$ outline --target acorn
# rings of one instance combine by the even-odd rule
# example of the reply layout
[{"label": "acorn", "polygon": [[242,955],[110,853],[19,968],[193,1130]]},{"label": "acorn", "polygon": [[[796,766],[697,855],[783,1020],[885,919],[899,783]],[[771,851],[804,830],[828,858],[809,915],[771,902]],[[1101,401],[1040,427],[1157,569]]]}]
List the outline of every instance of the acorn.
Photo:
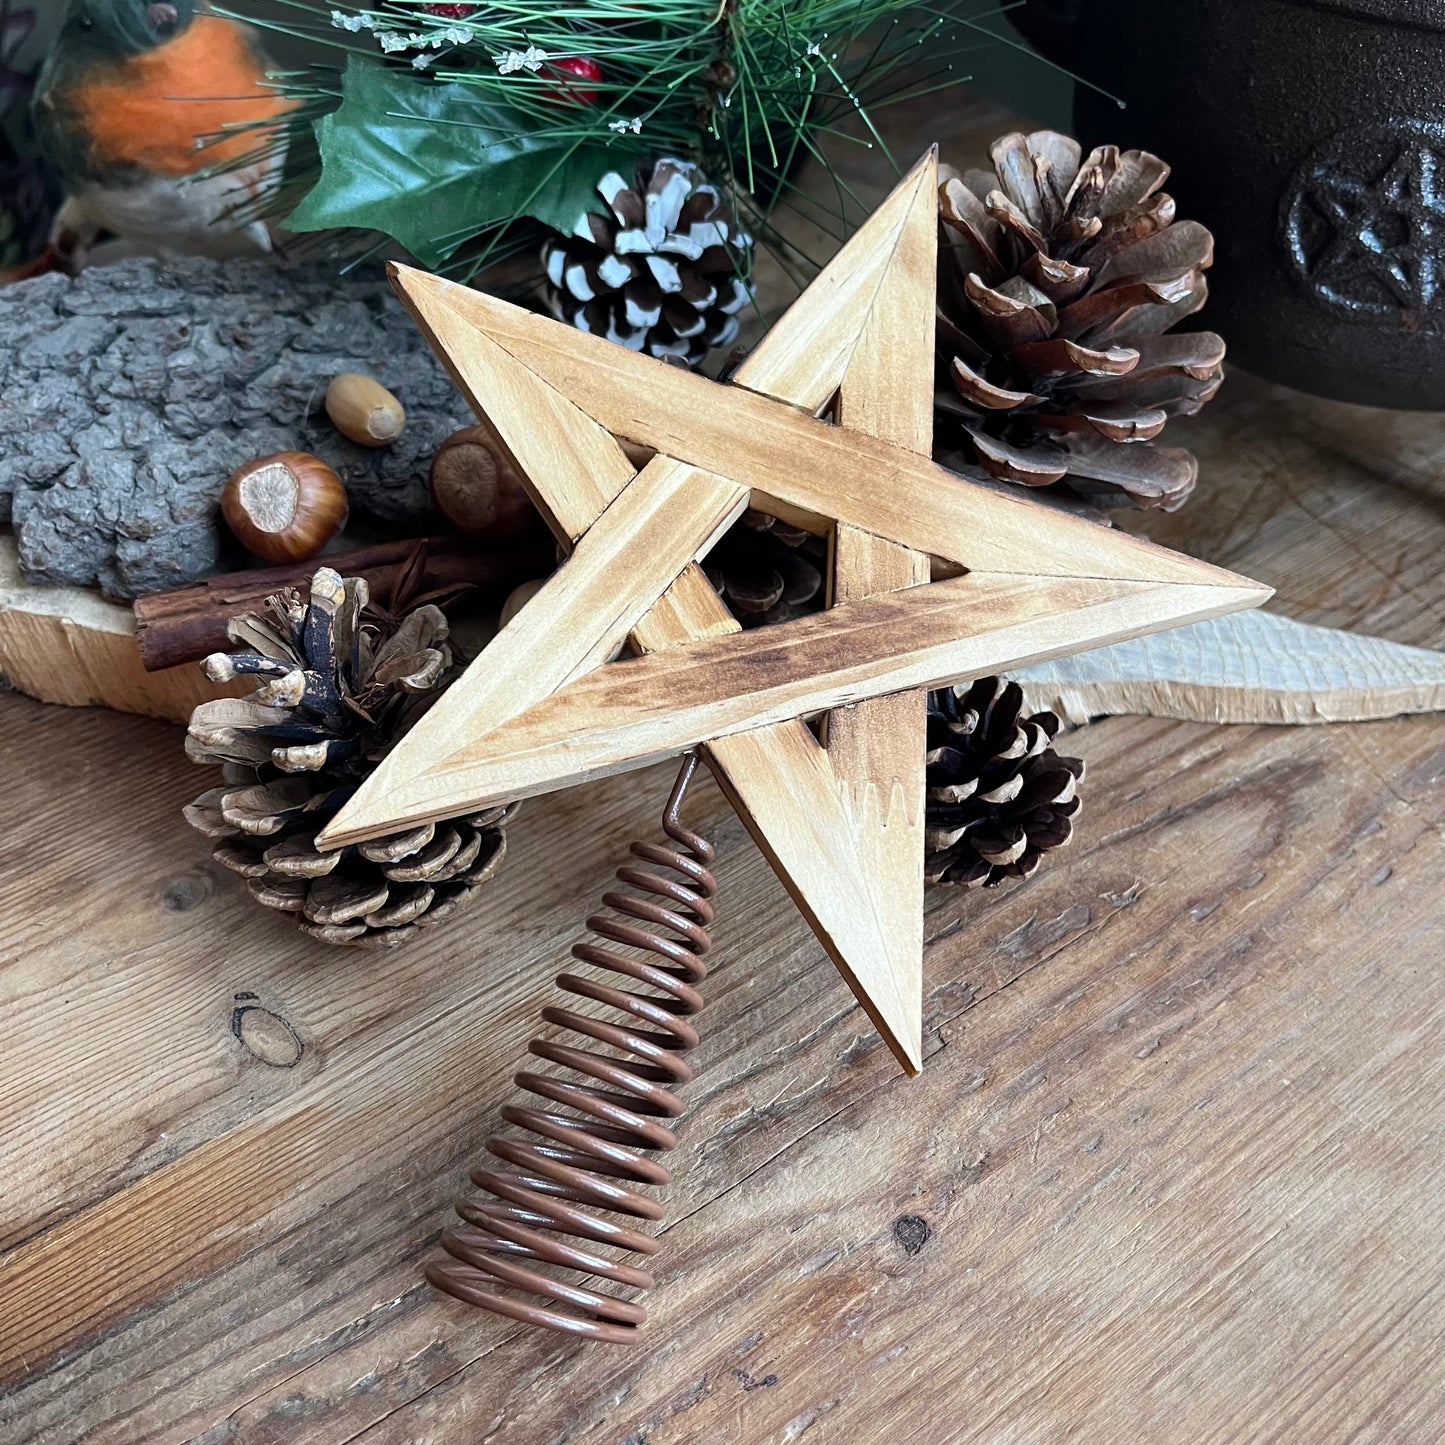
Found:
[{"label": "acorn", "polygon": [[489,424],[479,424],[459,430],[444,441],[433,457],[428,483],[435,506],[460,532],[502,541],[539,529],[540,518],[502,441]]},{"label": "acorn", "polygon": [[316,456],[293,451],[252,459],[231,473],[221,496],[222,513],[233,534],[255,556],[277,563],[306,560],[316,556],[344,528],[349,512],[348,496],[339,475]]},{"label": "acorn", "polygon": [[343,435],[360,445],[375,448],[390,445],[400,437],[405,425],[405,410],[394,395],[372,378],[360,373],[344,373],[335,377],[328,387],[325,398],[325,409],[332,422]]}]

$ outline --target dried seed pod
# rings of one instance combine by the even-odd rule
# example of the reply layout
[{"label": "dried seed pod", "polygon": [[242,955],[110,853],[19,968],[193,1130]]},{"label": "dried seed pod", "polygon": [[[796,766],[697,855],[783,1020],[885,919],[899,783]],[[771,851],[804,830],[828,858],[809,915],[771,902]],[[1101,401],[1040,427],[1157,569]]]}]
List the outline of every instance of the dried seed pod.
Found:
[{"label": "dried seed pod", "polygon": [[480,424],[460,430],[443,442],[434,456],[429,475],[430,490],[437,509],[462,532],[499,540],[519,536],[539,528],[540,518],[499,436],[488,426]]},{"label": "dried seed pod", "polygon": [[224,519],[238,540],[256,556],[275,563],[301,561],[318,555],[346,524],[349,508],[347,493],[337,473],[318,458],[302,452],[282,452],[248,461],[232,473],[223,491],[221,502]]},{"label": "dried seed pod", "polygon": [[332,422],[342,434],[359,445],[376,448],[387,446],[399,439],[405,425],[405,410],[397,398],[377,381],[361,373],[344,373],[334,378],[328,387],[325,399],[325,409]]},{"label": "dried seed pod", "polygon": [[1046,852],[1068,843],[1079,806],[1076,786],[1085,773],[1082,760],[1059,756],[1052,745],[1061,725],[1053,712],[1025,713],[1021,687],[996,677],[987,677],[928,694],[925,827],[925,877],[929,882],[996,887],[1010,879],[1031,877]]},{"label": "dried seed pod", "polygon": [[733,525],[703,561],[703,569],[743,628],[762,626],[819,610],[824,602],[823,578],[827,570],[827,541],[751,508]]},{"label": "dried seed pod", "polygon": [[611,170],[596,183],[607,210],[584,212],[569,235],[556,235],[544,244],[542,259],[547,274],[546,301],[554,317],[593,335],[606,336],[659,359],[674,358],[690,366],[699,366],[713,346],[729,346],[739,331],[738,315],[753,297],[749,275],[754,239],[739,227],[721,190],[708,183],[695,163],[666,156],[638,164],[630,178]]}]

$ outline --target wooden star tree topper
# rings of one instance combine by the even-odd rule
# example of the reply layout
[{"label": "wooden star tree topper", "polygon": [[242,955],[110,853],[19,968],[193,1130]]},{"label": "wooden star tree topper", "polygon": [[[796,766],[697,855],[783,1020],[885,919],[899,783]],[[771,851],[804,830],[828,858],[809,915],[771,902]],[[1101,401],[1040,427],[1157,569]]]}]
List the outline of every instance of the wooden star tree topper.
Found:
[{"label": "wooden star tree topper", "polygon": [[[1270,589],[1134,537],[953,475],[930,460],[936,247],[936,153],[926,155],[723,386],[419,270],[394,268],[396,288],[476,411],[495,427],[553,532],[571,549],[567,560],[371,776],[318,841],[333,847],[642,766],[697,746],[826,949],[908,1073],[920,1068],[925,721],[924,690],[1260,604]],[[743,633],[697,563],[748,505],[832,538],[829,611]],[[930,556],[967,570],[930,583]],[[656,453],[639,470],[618,439]],[[824,742],[803,721],[826,713]]]}]

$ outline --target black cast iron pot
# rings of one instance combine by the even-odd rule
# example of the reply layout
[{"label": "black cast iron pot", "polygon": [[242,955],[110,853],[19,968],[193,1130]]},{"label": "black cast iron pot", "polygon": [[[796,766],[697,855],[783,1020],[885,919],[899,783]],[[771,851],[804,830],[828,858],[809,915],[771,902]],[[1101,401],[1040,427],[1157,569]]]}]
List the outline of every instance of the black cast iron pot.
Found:
[{"label": "black cast iron pot", "polygon": [[1110,142],[1155,151],[1174,167],[1169,187],[1183,214],[1203,221],[1216,234],[1217,256],[1206,322],[1226,337],[1232,360],[1261,375],[1320,395],[1395,408],[1445,409],[1445,0],[1030,0],[1016,22],[1047,54],[1125,102],[1126,109],[1082,85],[1076,100],[1076,128],[1086,145]]}]

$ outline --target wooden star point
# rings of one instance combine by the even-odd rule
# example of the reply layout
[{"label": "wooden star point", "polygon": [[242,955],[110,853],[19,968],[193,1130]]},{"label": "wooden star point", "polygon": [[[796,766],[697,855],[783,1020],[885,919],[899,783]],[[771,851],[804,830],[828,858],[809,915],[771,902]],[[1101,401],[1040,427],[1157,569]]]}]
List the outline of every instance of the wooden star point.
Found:
[{"label": "wooden star point", "polygon": [[[397,267],[397,289],[473,406],[496,430],[557,536],[572,548],[566,562],[377,769],[319,840],[332,847],[637,767],[699,746],[753,835],[906,1071],[920,1069],[925,689],[1262,603],[1270,589],[1125,534],[959,478],[931,462],[936,156],[928,153],[723,386],[425,273]],[[831,537],[831,607],[821,614],[743,634],[697,563],[749,504]],[[930,584],[929,555],[969,570]],[[641,470],[630,463],[618,437],[657,453]],[[822,743],[802,720],[823,713],[828,720]],[[625,643],[635,655],[609,662]]]}]

